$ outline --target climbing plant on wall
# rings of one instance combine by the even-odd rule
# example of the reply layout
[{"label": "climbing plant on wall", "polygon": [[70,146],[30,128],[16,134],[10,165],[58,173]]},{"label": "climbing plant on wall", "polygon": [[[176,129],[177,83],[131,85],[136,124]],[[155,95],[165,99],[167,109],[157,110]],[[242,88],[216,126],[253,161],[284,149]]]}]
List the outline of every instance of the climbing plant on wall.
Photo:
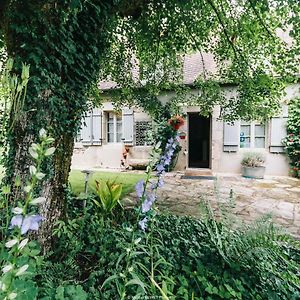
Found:
[{"label": "climbing plant on wall", "polygon": [[[193,102],[204,107],[212,108],[215,103],[225,107],[225,111],[230,118],[245,115],[250,118],[269,116],[279,109],[278,100],[282,93],[282,81],[291,81],[296,66],[299,37],[299,6],[292,0],[266,1],[195,0],[191,1],[157,0],[40,0],[1,0],[0,5],[0,46],[5,45],[8,56],[15,59],[13,73],[20,74],[23,62],[30,66],[30,80],[28,84],[27,95],[19,117],[8,136],[9,150],[6,162],[7,179],[12,179],[17,176],[24,180],[31,161],[27,149],[37,136],[41,127],[46,128],[55,139],[56,152],[45,167],[51,175],[45,180],[43,192],[47,200],[42,209],[46,222],[40,233],[46,236],[51,232],[53,221],[65,214],[65,190],[72,157],[74,139],[80,126],[80,121],[87,108],[87,98],[100,79],[114,80],[122,94],[119,98],[122,104],[132,101],[136,89],[142,89],[154,98],[162,91],[176,87],[182,91],[186,89],[182,84],[182,54],[194,51],[213,54],[217,67],[217,74],[203,74],[198,83],[203,91]],[[235,83],[238,87],[239,95],[225,102],[221,94],[215,93],[215,87],[223,83]],[[279,29],[284,33],[288,33],[294,41],[293,48],[277,35]],[[141,105],[150,110],[155,110],[146,98],[138,100]],[[138,72],[132,73],[133,66],[138,66]],[[279,75],[280,79],[273,79],[272,74]],[[213,83],[205,83],[208,78],[213,79]],[[185,94],[181,93],[178,99],[182,100]]]},{"label": "climbing plant on wall", "polygon": [[289,102],[289,114],[287,124],[287,136],[283,142],[290,161],[291,173],[294,176],[300,178],[300,98],[295,98]]}]

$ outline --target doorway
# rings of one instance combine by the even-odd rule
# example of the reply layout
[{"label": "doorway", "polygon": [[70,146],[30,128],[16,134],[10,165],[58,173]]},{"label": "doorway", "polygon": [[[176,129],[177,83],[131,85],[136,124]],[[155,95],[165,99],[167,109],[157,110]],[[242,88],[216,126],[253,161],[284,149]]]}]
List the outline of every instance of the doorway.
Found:
[{"label": "doorway", "polygon": [[210,137],[211,129],[211,118],[202,116],[197,113],[189,113],[188,116],[189,125],[188,132],[188,168],[210,168],[210,158],[211,154],[210,147],[211,141]]}]

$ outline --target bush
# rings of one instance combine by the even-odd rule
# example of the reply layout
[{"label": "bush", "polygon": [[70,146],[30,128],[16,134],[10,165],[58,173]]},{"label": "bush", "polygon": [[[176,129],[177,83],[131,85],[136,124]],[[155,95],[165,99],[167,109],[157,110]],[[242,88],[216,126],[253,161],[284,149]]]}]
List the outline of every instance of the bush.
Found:
[{"label": "bush", "polygon": [[264,165],[265,161],[265,156],[263,153],[259,152],[248,152],[244,154],[241,164],[243,165],[241,166],[252,167],[259,167]]},{"label": "bush", "polygon": [[54,252],[50,253],[39,276],[40,294],[38,299],[70,299],[68,298],[53,298],[61,287],[76,289],[82,288],[88,295],[87,299],[143,299],[147,296],[155,296],[164,299],[300,299],[299,269],[300,257],[299,243],[283,234],[266,218],[248,226],[236,223],[229,217],[218,223],[209,205],[204,205],[202,222],[193,218],[168,215],[158,215],[150,222],[146,234],[136,228],[137,218],[134,210],[119,213],[118,222],[104,218],[96,212],[95,208],[88,204],[86,213],[76,207],[69,211],[69,218],[74,220],[65,223],[55,234],[61,233]]}]

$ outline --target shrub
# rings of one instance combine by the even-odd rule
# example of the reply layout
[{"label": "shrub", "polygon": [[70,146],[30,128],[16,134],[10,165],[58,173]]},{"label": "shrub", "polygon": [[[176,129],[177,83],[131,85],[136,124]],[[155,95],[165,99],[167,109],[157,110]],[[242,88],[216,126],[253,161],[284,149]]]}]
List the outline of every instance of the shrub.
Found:
[{"label": "shrub", "polygon": [[[88,203],[85,214],[81,209],[71,209],[68,217],[73,219],[72,224],[66,224],[54,250],[48,257],[40,274],[40,292],[39,299],[52,299],[50,295],[56,295],[58,287],[81,287],[88,295],[88,299],[142,299],[147,296],[157,297],[163,299],[268,299],[298,299],[300,295],[299,273],[300,253],[299,243],[281,233],[267,217],[247,226],[234,221],[229,214],[218,223],[209,205],[203,205],[203,221],[188,217],[182,217],[170,215],[158,215],[149,221],[146,234],[137,228],[137,215],[135,210],[128,210],[119,218],[119,222],[102,217],[93,206]],[[227,207],[224,211],[231,211]]]},{"label": "shrub", "polygon": [[259,167],[264,165],[265,161],[265,156],[263,153],[259,152],[248,152],[244,154],[241,164],[243,165],[241,166],[252,167]]}]

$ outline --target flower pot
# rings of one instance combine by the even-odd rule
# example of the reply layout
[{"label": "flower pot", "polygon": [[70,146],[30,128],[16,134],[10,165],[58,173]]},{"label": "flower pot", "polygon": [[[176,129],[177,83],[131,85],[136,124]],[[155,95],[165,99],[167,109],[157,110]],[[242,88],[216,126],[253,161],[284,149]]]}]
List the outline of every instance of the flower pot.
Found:
[{"label": "flower pot", "polygon": [[180,128],[181,124],[177,124],[173,125],[174,130],[178,130]]},{"label": "flower pot", "polygon": [[252,167],[242,166],[242,176],[247,178],[262,179],[264,178],[265,171],[265,167],[263,166],[256,167]]}]

